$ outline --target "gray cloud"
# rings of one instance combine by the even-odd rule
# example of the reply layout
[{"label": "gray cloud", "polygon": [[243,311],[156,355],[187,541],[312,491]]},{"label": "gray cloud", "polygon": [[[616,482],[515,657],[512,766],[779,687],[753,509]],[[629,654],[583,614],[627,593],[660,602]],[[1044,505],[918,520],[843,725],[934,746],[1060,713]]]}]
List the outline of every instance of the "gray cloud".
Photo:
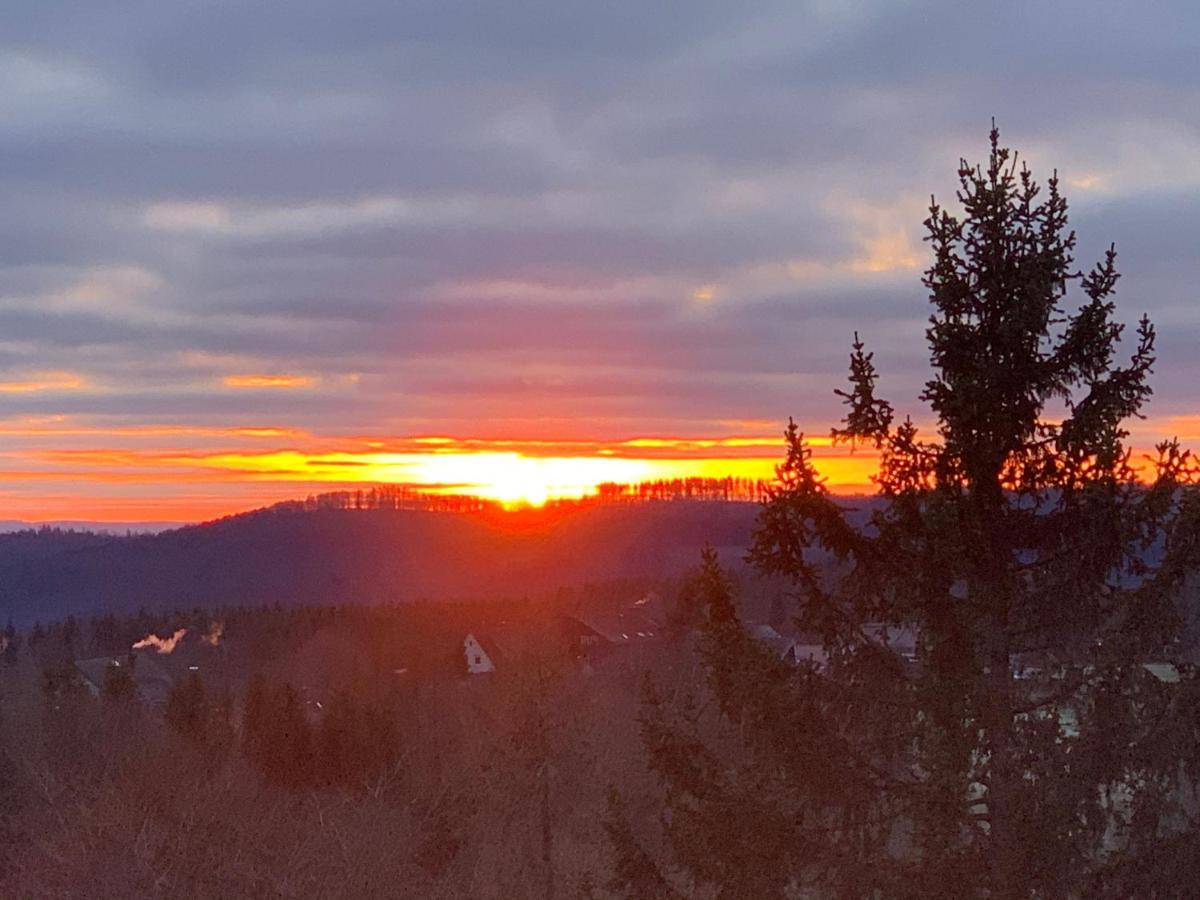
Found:
[{"label": "gray cloud", "polygon": [[[1042,175],[1059,165],[1074,205],[1083,261],[1115,239],[1121,249],[1123,313],[1147,312],[1164,323],[1157,401],[1165,411],[1193,409],[1200,272],[1200,127],[1181,113],[1200,104],[1200,15],[1184,2],[1145,9],[1025,3],[964,14],[959,4],[703,4],[356,2],[349,3],[90,2],[26,4],[9,12],[0,41],[0,73],[19,88],[0,104],[0,187],[7,201],[0,227],[0,365],[11,380],[46,371],[75,371],[95,387],[90,393],[40,392],[4,397],[7,413],[112,416],[123,420],[271,420],[364,433],[386,423],[548,418],[650,424],[799,416],[821,431],[835,413],[850,335],[858,329],[877,351],[890,396],[907,408],[923,377],[920,216],[929,192],[951,199],[958,156],[982,157],[991,114]],[[316,380],[311,392],[227,391],[224,374],[302,373]]]}]

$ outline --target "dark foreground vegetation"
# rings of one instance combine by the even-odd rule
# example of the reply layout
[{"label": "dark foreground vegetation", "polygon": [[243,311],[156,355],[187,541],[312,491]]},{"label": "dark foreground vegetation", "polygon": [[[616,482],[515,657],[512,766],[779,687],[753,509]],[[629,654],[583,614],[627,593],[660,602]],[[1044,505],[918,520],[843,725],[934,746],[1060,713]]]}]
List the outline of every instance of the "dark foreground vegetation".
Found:
[{"label": "dark foreground vegetation", "polygon": [[[1143,898],[1196,896],[1200,837],[1200,680],[1196,676],[1197,573],[1200,568],[1200,467],[1176,441],[1164,441],[1139,471],[1125,425],[1149,399],[1155,330],[1142,319],[1126,352],[1114,308],[1115,250],[1085,274],[1074,267],[1074,240],[1055,178],[1042,190],[993,133],[988,164],[960,167],[962,219],[930,206],[931,376],[922,395],[937,429],[928,438],[880,397],[872,355],[855,340],[840,440],[880,451],[879,498],[852,511],[829,494],[795,425],[787,429],[787,456],[758,513],[747,557],[756,577],[732,578],[712,546],[683,581],[647,578],[528,600],[461,605],[264,608],[172,618],[105,618],[5,634],[4,755],[0,760],[5,862],[0,894],[25,897],[126,896],[801,898]],[[469,571],[476,544],[458,562]]]},{"label": "dark foreground vegetation", "polygon": [[[61,620],[22,634],[12,629],[0,678],[0,832],[3,842],[0,896],[86,897],[448,897],[605,896],[616,859],[605,832],[612,820],[609,790],[632,800],[621,809],[652,822],[657,785],[642,760],[638,721],[641,685],[648,673],[661,686],[692,684],[699,675],[692,654],[701,601],[693,580],[636,579],[565,591],[544,599],[458,604],[237,609]],[[750,582],[746,609],[752,618],[787,617],[764,583]],[[489,649],[495,671],[470,675],[462,641],[470,633]],[[148,634],[164,639],[131,651]]]}]

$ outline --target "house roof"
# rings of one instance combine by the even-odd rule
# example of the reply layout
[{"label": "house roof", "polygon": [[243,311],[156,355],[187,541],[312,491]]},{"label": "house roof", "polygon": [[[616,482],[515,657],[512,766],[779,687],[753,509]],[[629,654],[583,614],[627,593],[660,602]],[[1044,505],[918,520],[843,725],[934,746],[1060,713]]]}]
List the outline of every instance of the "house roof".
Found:
[{"label": "house roof", "polygon": [[1178,667],[1172,663],[1168,662],[1148,662],[1143,664],[1143,669],[1161,682],[1172,684],[1179,683],[1182,679],[1182,675]]},{"label": "house roof", "polygon": [[776,640],[783,639],[783,635],[775,628],[771,624],[757,623],[749,623],[746,628],[752,636],[762,640],[772,641]]},{"label": "house roof", "polygon": [[613,644],[622,645],[655,638],[662,628],[643,610],[636,608],[605,610],[590,610],[574,614],[568,618],[575,620]]},{"label": "house roof", "polygon": [[651,621],[659,627],[664,626],[668,619],[667,605],[663,597],[657,591],[649,591],[633,603],[631,608],[640,611]]},{"label": "house roof", "polygon": [[75,661],[76,670],[98,691],[103,691],[107,670],[116,667],[123,667],[129,669],[134,682],[143,699],[152,702],[157,702],[165,699],[173,684],[172,678],[152,657],[138,654],[131,669],[128,660],[111,657],[99,657]]},{"label": "house roof", "polygon": [[468,638],[473,638],[485,652],[494,665],[504,659],[507,654],[503,648],[505,641],[492,632],[472,631],[464,634],[464,641]]},{"label": "house roof", "polygon": [[102,690],[104,686],[107,670],[120,664],[111,657],[102,657],[75,661],[75,667],[85,680],[98,690]]},{"label": "house roof", "polygon": [[778,656],[782,657],[795,645],[795,640],[790,637],[786,637],[770,624],[760,623],[748,623],[746,629],[749,635],[768,647]]},{"label": "house roof", "polygon": [[867,637],[876,643],[888,647],[896,653],[908,659],[915,659],[918,640],[918,632],[916,628],[908,625],[898,626],[891,626],[878,623],[870,623],[863,626],[863,630]]},{"label": "house roof", "polygon": [[827,659],[823,644],[813,636],[803,634],[793,629],[786,629],[786,634],[772,625],[763,623],[747,623],[746,628],[748,634],[769,648],[780,658],[797,663],[810,660],[823,665]]}]

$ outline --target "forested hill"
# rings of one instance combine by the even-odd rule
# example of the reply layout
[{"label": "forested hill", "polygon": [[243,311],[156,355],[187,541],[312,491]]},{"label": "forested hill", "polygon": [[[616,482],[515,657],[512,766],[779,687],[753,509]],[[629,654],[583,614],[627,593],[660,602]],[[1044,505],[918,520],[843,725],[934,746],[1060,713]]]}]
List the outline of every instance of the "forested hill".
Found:
[{"label": "forested hill", "polygon": [[675,501],[587,505],[550,510],[447,512],[413,509],[272,508],[153,535],[114,536],[49,530],[0,535],[0,620],[11,616],[20,625],[71,614],[270,603],[329,603],[481,598],[547,591],[592,581],[631,576],[671,576],[695,564],[706,541],[721,549],[722,560],[735,567],[749,541],[758,507],[752,502]]}]

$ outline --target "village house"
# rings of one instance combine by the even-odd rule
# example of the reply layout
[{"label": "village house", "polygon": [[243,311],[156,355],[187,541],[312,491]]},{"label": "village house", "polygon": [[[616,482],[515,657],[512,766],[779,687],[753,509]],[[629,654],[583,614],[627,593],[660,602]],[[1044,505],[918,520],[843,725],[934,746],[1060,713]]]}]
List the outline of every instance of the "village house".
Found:
[{"label": "village house", "polygon": [[85,688],[94,696],[98,697],[103,694],[109,670],[115,668],[124,668],[128,670],[141,701],[152,706],[164,705],[174,682],[171,676],[149,655],[131,652],[125,657],[100,657],[75,661],[75,667]]},{"label": "village house", "polygon": [[795,665],[807,662],[813,662],[818,669],[822,669],[828,660],[824,647],[816,637],[794,632],[784,626],[778,627],[762,623],[748,623],[747,628],[750,635],[773,651],[782,661]]},{"label": "village house", "polygon": [[[818,636],[792,630],[785,625],[776,626],[763,623],[747,623],[746,629],[750,635],[773,651],[782,660],[791,664],[813,663],[819,669],[823,669],[829,660],[823,644]],[[863,627],[863,633],[867,640],[877,645],[889,648],[896,653],[908,664],[915,664],[917,657],[917,631],[912,628],[869,623]]]},{"label": "village house", "polygon": [[617,649],[634,646],[654,641],[662,636],[662,626],[643,609],[636,606],[606,610],[587,610],[562,617],[560,627],[562,633],[568,644],[568,652],[576,658],[595,658],[603,656]]},{"label": "village house", "polygon": [[499,654],[494,644],[491,645],[490,653],[484,643],[491,643],[473,633],[467,633],[463,640],[463,650],[468,674],[477,675],[494,673],[496,669],[495,659]]}]

